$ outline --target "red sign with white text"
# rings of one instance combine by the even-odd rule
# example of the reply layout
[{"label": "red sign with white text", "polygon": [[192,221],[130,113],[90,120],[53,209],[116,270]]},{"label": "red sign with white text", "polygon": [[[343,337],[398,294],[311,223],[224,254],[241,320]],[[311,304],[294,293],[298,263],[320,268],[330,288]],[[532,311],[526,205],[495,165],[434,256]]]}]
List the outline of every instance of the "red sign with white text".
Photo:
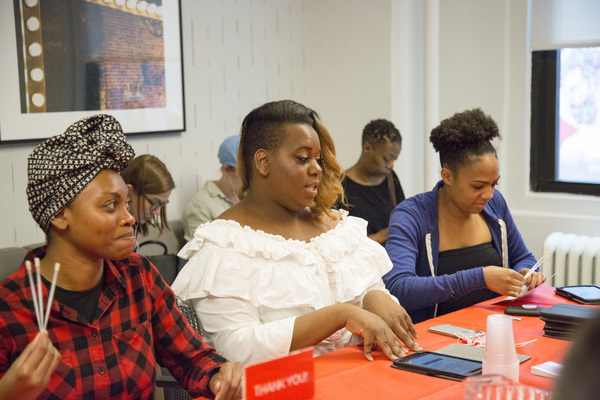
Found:
[{"label": "red sign with white text", "polygon": [[276,399],[299,400],[313,399],[314,393],[314,369],[313,348],[306,349],[291,353],[287,356],[260,363],[250,365],[245,368],[245,394],[244,398],[247,400],[272,400]]}]

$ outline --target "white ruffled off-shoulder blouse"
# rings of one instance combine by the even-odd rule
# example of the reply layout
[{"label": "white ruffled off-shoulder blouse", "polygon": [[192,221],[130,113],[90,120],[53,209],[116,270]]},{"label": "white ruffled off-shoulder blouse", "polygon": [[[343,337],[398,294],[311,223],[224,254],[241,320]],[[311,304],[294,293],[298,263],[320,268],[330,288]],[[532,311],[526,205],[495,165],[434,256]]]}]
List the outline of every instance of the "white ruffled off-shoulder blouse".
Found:
[{"label": "white ruffled off-shoulder blouse", "polygon": [[[195,231],[194,238],[179,252],[179,256],[189,260],[171,286],[177,296],[185,300],[191,299],[201,322],[204,340],[229,360],[250,363],[288,355],[291,343],[295,318],[318,309],[338,303],[349,303],[361,307],[364,295],[371,290],[381,290],[387,293],[381,277],[391,269],[392,264],[384,248],[366,236],[367,221],[347,215],[347,211],[340,211],[341,219],[334,228],[306,242],[288,239],[252,229],[230,220],[216,220],[202,225]],[[315,346],[315,356],[358,342],[358,338],[344,328]]]}]

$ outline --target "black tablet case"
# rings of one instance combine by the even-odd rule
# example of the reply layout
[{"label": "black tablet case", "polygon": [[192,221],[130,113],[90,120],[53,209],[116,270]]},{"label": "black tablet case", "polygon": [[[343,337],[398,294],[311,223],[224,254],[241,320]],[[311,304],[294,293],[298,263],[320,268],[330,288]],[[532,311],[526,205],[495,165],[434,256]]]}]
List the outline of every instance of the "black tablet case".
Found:
[{"label": "black tablet case", "polygon": [[551,321],[571,323],[578,323],[583,322],[592,318],[597,314],[600,309],[595,307],[591,307],[583,305],[579,305],[560,303],[546,308],[541,311],[541,318],[546,321]]},{"label": "black tablet case", "polygon": [[507,306],[504,313],[508,315],[521,316],[529,316],[540,317],[541,315],[542,307],[537,307],[533,309],[526,309],[521,306]]},{"label": "black tablet case", "polygon": [[582,324],[596,316],[600,310],[599,308],[582,305],[564,304],[560,303],[541,310],[541,319],[545,322],[544,331],[544,336],[567,340],[573,340]]}]

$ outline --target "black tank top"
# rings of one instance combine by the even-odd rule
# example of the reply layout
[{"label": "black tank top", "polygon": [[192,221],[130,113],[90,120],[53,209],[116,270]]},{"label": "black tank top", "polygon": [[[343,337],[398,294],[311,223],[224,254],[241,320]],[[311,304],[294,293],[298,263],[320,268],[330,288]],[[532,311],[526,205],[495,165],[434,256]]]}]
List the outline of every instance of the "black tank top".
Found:
[{"label": "black tank top", "polygon": [[[488,242],[477,245],[463,248],[444,251],[439,253],[438,258],[438,275],[449,275],[461,271],[483,266],[487,266],[491,265],[502,266],[502,261],[500,255],[493,246],[492,242]],[[467,294],[460,298],[456,299],[450,299],[445,302],[438,304],[438,309],[437,316],[445,314],[468,307],[475,304],[498,296],[498,294],[486,288],[484,288]]]},{"label": "black tank top", "polygon": [[[339,204],[336,206],[349,210],[349,215],[363,218],[368,222],[367,231],[367,235],[371,235],[376,233],[383,229],[388,227],[390,214],[393,208],[390,199],[390,194],[387,179],[384,179],[381,184],[374,186],[365,186],[358,183],[347,177],[341,182],[344,189],[344,193],[347,198],[348,206]],[[403,190],[397,177],[394,172],[393,177],[394,186],[396,193],[396,201],[399,203],[405,199]]]}]

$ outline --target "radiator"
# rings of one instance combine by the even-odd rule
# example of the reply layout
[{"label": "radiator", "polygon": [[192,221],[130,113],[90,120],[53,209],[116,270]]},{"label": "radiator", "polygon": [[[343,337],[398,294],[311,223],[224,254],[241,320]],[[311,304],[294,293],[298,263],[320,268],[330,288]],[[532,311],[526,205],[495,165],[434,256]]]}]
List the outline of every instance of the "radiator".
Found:
[{"label": "radiator", "polygon": [[551,277],[549,284],[553,286],[558,286],[584,284],[600,284],[600,237],[592,237],[570,233],[554,232],[549,235],[545,240],[544,245],[544,253],[548,252],[548,257],[542,266],[542,271],[547,277]]}]

